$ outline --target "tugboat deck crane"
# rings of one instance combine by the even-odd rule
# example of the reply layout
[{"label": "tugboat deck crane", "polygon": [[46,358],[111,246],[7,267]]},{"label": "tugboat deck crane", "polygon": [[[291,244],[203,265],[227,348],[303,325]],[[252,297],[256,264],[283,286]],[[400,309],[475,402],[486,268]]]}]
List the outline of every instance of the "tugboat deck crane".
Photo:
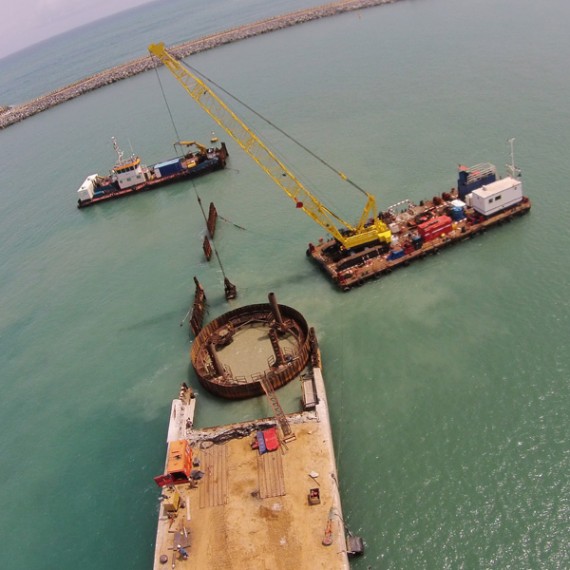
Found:
[{"label": "tugboat deck crane", "polygon": [[[384,222],[378,218],[376,211],[376,203],[373,195],[366,193],[367,199],[365,207],[356,225],[349,224],[320,202],[261,140],[217,95],[209,86],[169,53],[163,43],[149,45],[149,52],[160,60],[175,77],[187,92],[215,122],[223,128],[238,144],[295,203],[297,208],[301,209],[311,218],[329,233],[346,249],[375,244],[379,242],[390,243],[391,232]],[[340,177],[347,181],[347,176],[339,172]]]},{"label": "tugboat deck crane", "polygon": [[174,143],[174,146],[187,147],[195,146],[198,150],[200,152],[204,155],[207,151],[207,147],[204,145],[195,141],[189,141],[181,140]]}]

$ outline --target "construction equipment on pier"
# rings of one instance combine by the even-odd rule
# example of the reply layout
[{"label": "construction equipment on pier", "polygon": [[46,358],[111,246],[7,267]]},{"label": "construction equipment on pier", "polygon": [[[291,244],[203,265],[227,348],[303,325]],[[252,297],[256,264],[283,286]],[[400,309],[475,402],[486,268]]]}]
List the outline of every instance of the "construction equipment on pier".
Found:
[{"label": "construction equipment on pier", "polygon": [[341,178],[366,195],[366,204],[356,224],[349,223],[333,212],[314,196],[289,169],[266,145],[218,96],[207,84],[168,52],[163,43],[149,45],[148,50],[167,67],[187,92],[216,123],[220,125],[261,168],[295,203],[296,207],[303,211],[329,233],[346,249],[381,243],[391,243],[391,232],[387,225],[377,216],[375,197],[359,187],[340,171],[333,169]]}]

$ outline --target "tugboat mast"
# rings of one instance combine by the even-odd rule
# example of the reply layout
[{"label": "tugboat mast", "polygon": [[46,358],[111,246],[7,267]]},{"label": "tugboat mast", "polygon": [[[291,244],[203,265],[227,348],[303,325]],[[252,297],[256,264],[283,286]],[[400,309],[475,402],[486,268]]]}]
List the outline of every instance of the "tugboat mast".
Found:
[{"label": "tugboat mast", "polygon": [[515,138],[513,137],[507,140],[510,145],[510,150],[511,164],[507,164],[506,166],[512,178],[517,178],[521,176],[521,170],[515,165],[514,154],[514,144]]},{"label": "tugboat mast", "polygon": [[123,152],[118,145],[117,141],[115,137],[112,137],[113,146],[118,156],[118,163],[120,163],[122,161],[124,154]]}]

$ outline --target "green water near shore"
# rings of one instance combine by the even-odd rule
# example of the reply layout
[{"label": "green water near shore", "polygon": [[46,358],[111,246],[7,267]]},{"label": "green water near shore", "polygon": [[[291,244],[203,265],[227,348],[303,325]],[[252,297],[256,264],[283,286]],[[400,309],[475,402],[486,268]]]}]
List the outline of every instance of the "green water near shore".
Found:
[{"label": "green water near shore", "polygon": [[[189,367],[189,337],[179,324],[190,304],[195,275],[206,288],[212,319],[227,310],[219,268],[202,260],[203,221],[195,196],[215,203],[221,215],[246,230],[221,222],[215,239],[226,273],[238,287],[240,304],[265,302],[269,291],[302,313],[317,332],[322,350],[346,523],[366,541],[366,553],[352,568],[566,568],[570,563],[568,549],[569,282],[565,138],[570,121],[567,101],[570,42],[563,24],[570,14],[566,3],[553,1],[548,11],[531,1],[512,2],[430,0],[397,4],[319,21],[196,55],[192,63],[375,194],[381,209],[406,197],[416,201],[454,186],[456,164],[492,161],[501,169],[508,158],[507,138],[516,137],[515,153],[533,209],[529,216],[347,294],[336,291],[305,257],[305,246],[321,234],[231,142],[229,169],[195,181],[81,211],[76,210],[74,192],[88,173],[105,171],[115,159],[110,136],[149,163],[168,157],[174,137],[155,74],[144,74],[52,109],[0,133],[4,172],[0,226],[2,399],[0,405],[2,475],[0,533],[4,538],[0,561],[2,568],[150,568],[158,503],[152,477],[162,470],[170,402],[184,380],[200,391],[196,422],[201,426],[237,421],[268,412],[263,398],[239,404],[221,402],[199,389]],[[246,117],[326,204],[348,218],[357,217],[364,205],[361,196],[340,185],[259,122]],[[206,141],[213,125],[172,79],[163,74],[162,81],[181,136]]]}]

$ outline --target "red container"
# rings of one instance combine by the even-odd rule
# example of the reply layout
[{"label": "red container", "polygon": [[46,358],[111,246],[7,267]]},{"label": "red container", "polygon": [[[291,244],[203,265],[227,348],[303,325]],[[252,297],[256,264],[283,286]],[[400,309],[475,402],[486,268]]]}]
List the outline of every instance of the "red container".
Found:
[{"label": "red container", "polygon": [[443,235],[449,233],[452,229],[452,219],[446,215],[437,217],[418,225],[418,231],[424,242],[430,241]]},{"label": "red container", "polygon": [[268,451],[276,451],[279,447],[279,440],[277,434],[276,428],[274,427],[263,431],[263,436],[267,450]]}]

